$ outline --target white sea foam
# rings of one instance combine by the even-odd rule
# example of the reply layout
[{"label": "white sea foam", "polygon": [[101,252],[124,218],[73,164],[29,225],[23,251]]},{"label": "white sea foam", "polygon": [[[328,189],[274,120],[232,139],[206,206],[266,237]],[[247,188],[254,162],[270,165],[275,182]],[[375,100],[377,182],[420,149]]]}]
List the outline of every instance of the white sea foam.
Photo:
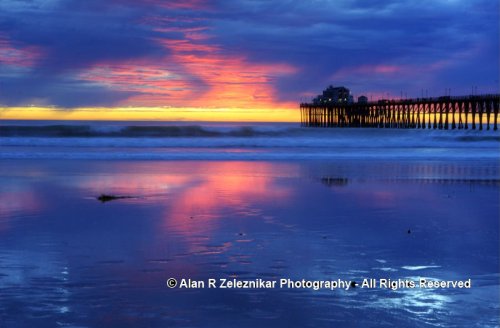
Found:
[{"label": "white sea foam", "polygon": [[430,265],[428,266],[402,266],[403,269],[413,271],[428,269],[436,268],[440,268],[442,266]]}]

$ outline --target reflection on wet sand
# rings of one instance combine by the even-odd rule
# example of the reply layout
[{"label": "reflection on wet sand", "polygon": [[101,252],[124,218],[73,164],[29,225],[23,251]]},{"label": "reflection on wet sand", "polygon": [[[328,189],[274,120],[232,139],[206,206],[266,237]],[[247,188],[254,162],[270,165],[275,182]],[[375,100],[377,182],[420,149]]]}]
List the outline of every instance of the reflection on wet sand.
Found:
[{"label": "reflection on wet sand", "polygon": [[9,229],[9,220],[35,214],[39,212],[42,208],[41,202],[36,192],[30,189],[30,187],[22,184],[16,185],[12,184],[12,185],[3,184],[0,188],[0,233],[5,232]]},{"label": "reflection on wet sand", "polygon": [[333,177],[323,177],[322,176],[321,181],[324,185],[331,187],[332,186],[344,186],[348,184],[348,180],[347,178]]},{"label": "reflection on wet sand", "polygon": [[[500,192],[491,185],[473,182],[498,172],[497,164],[485,165],[451,164],[449,172],[440,163],[321,163],[209,162],[91,162],[39,163],[18,161],[0,164],[10,169],[0,171],[0,229],[4,228],[0,242],[0,317],[9,327],[23,319],[27,326],[48,327],[58,326],[124,327],[149,326],[220,326],[228,320],[243,326],[369,326],[374,322],[385,322],[398,327],[431,326],[495,326],[492,319],[498,310],[498,199]],[[164,282],[170,277],[204,280],[210,278],[324,280],[340,279],[360,281],[365,278],[416,279],[421,276],[436,279],[471,279],[476,287],[466,290],[398,289],[311,290],[307,289],[245,290],[167,289]],[[102,204],[94,199],[103,192],[135,197]],[[324,177],[342,177],[341,187],[325,188],[321,182]],[[440,183],[440,178],[455,179],[461,174],[469,183]],[[38,169],[43,175],[29,177],[21,173]],[[426,183],[418,183],[419,179],[436,179]],[[26,214],[37,218],[26,223]],[[15,180],[2,172],[14,172]],[[393,173],[407,178],[388,178]]]},{"label": "reflection on wet sand", "polygon": [[[207,234],[218,225],[227,223],[223,217],[232,218],[261,218],[264,209],[269,202],[274,202],[286,204],[291,190],[283,186],[278,186],[270,175],[272,167],[269,165],[269,171],[259,176],[243,176],[238,173],[230,173],[235,171],[240,172],[251,172],[253,163],[229,162],[220,164],[214,163],[208,163],[209,167],[215,166],[223,172],[228,172],[227,174],[212,176],[205,175],[197,178],[197,183],[177,191],[172,197],[171,205],[164,213],[164,223],[166,229],[174,229],[185,235]],[[237,234],[242,231],[233,231]]]}]

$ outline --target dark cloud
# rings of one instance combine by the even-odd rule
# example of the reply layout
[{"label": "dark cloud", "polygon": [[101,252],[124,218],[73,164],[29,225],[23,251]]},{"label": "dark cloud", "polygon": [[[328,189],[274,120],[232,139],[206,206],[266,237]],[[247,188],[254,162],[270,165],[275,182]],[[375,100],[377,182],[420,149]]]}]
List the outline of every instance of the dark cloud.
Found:
[{"label": "dark cloud", "polygon": [[18,15],[22,17],[8,17],[3,19],[3,30],[14,41],[21,44],[39,47],[43,52],[43,56],[35,69],[56,73],[62,70],[83,68],[97,62],[108,61],[121,61],[141,57],[159,58],[166,50],[162,48],[152,39],[160,34],[147,30],[133,24],[138,17],[129,11],[119,10],[111,13],[107,12],[76,11],[70,10],[64,11],[60,10],[32,12],[28,15]]},{"label": "dark cloud", "polygon": [[136,94],[131,92],[116,91],[99,85],[91,84],[85,81],[67,80],[59,78],[55,78],[35,76],[22,77],[3,78],[0,84],[0,106],[55,106],[65,108],[104,106],[111,106]]},{"label": "dark cloud", "polygon": [[[222,15],[215,21],[217,40],[229,48],[244,53],[255,61],[285,61],[300,67],[301,74],[278,82],[280,93],[283,99],[289,98],[298,92],[308,90],[318,90],[328,82],[341,83],[345,81],[332,81],[332,75],[343,68],[370,65],[397,65],[412,68],[414,84],[408,82],[409,75],[400,76],[395,83],[381,79],[381,75],[372,77],[351,76],[348,82],[355,83],[363,89],[387,87],[392,92],[403,87],[410,88],[417,93],[424,82],[426,88],[442,89],[443,84],[471,84],[473,76],[482,79],[498,75],[498,44],[498,5],[490,1],[372,1],[284,1],[265,1],[237,2],[244,3],[234,15]],[[484,69],[482,78],[468,70],[471,62],[489,68],[490,74]],[[463,56],[462,61],[455,58],[457,53],[465,53],[476,47],[480,55],[489,57],[486,61],[480,60],[478,55]],[[445,77],[449,74],[441,71],[452,70],[462,77],[448,82]],[[232,11],[238,6],[232,1],[225,9]],[[427,69],[418,70],[419,67],[435,67],[434,72]],[[448,65],[439,68],[438,63],[447,61]],[[419,74],[434,75],[432,80]],[[486,39],[491,41],[492,48],[485,44]]]}]

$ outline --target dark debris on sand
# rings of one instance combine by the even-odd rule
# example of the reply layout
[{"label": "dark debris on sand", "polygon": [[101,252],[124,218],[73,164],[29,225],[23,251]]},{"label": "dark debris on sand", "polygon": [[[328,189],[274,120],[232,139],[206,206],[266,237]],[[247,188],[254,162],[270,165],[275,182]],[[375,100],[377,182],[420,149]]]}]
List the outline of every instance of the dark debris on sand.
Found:
[{"label": "dark debris on sand", "polygon": [[107,202],[114,200],[131,198],[133,197],[129,196],[121,196],[115,195],[101,194],[100,196],[96,197],[97,199],[98,200],[102,202],[102,203]]}]

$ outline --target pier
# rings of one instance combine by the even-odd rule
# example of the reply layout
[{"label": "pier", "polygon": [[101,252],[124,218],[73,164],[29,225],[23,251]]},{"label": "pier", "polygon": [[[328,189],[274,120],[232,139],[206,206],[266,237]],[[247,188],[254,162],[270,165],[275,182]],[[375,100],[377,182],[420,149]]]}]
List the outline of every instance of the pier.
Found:
[{"label": "pier", "polygon": [[327,103],[323,104],[315,102],[300,104],[301,126],[310,127],[332,127],[351,128],[370,127],[375,128],[452,129],[477,129],[482,130],[484,125],[488,131],[491,125],[494,130],[498,130],[498,117],[500,102],[500,94],[488,94],[486,95],[475,95],[456,97],[447,96],[435,98],[402,99],[394,100],[381,100],[374,102],[340,103]]}]

